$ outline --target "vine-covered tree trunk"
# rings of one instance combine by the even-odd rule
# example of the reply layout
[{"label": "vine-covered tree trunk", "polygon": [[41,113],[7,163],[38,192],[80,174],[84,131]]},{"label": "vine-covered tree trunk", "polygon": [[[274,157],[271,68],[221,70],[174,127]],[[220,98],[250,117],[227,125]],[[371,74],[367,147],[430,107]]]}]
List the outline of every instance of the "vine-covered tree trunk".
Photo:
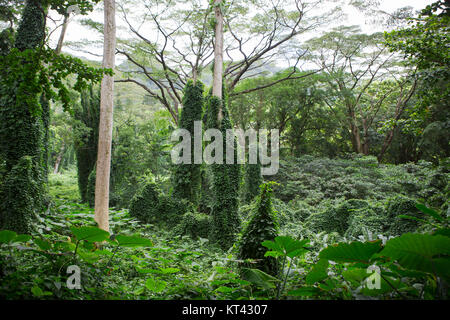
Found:
[{"label": "vine-covered tree trunk", "polygon": [[[109,231],[109,189],[110,181],[111,159],[113,119],[113,103],[114,77],[109,75],[105,75],[102,82],[101,91],[100,117],[98,149],[96,172],[95,201],[95,220],[101,229]],[[116,33],[115,12],[115,0],[104,0],[104,40],[103,67],[113,69],[115,64]]]},{"label": "vine-covered tree trunk", "polygon": [[[94,92],[92,86],[89,91],[83,92],[81,95],[81,104],[79,109],[75,109],[74,118],[80,121],[84,127],[80,129],[80,135],[75,143],[75,147],[77,162],[78,184],[81,197],[83,202],[88,202],[87,189],[89,177],[96,164],[97,158],[99,131],[100,101],[100,92]],[[90,132],[85,132],[87,128]]]},{"label": "vine-covered tree trunk", "polygon": [[[174,195],[181,199],[185,199],[197,206],[200,197],[201,175],[201,164],[195,164],[195,159],[194,155],[195,149],[195,139],[191,139],[191,164],[180,164],[176,166],[173,178],[174,182]],[[189,131],[193,138],[195,133],[194,126],[194,121],[202,121],[203,106],[204,102],[203,93],[204,85],[199,80],[195,83],[192,81],[188,81],[184,90],[183,105],[179,123],[179,128],[185,129]],[[202,149],[196,151],[202,153]]]},{"label": "vine-covered tree trunk", "polygon": [[[2,98],[0,104],[0,151],[4,156],[7,174],[0,191],[0,200],[1,228],[9,229],[18,232],[25,233],[30,231],[32,218],[39,213],[42,206],[43,192],[43,174],[42,170],[43,164],[42,142],[45,138],[43,131],[43,120],[47,116],[48,108],[43,109],[39,102],[39,95],[30,93],[29,87],[36,83],[36,76],[40,61],[28,61],[28,57],[18,65],[22,70],[7,71],[10,66],[3,65],[1,71],[5,76],[14,77],[14,80],[2,81],[0,75],[0,94]],[[16,34],[14,47],[22,52],[28,49],[35,50],[41,47],[45,39],[45,21],[47,8],[43,6],[41,2],[28,0],[25,6],[20,24]]]}]

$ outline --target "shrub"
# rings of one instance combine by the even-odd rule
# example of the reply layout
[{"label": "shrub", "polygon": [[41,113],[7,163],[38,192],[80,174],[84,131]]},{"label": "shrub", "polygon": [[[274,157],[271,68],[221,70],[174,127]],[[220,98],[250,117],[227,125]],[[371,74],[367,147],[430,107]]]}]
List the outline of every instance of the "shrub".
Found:
[{"label": "shrub", "polygon": [[398,216],[403,215],[407,215],[423,219],[424,217],[416,207],[416,201],[402,196],[398,196],[387,201],[386,210],[386,216],[388,228],[388,235],[400,235],[404,233],[411,232],[415,231],[419,226],[419,224],[416,220],[405,219]]},{"label": "shrub", "polygon": [[204,214],[188,212],[183,215],[181,222],[175,228],[174,233],[178,235],[188,235],[194,239],[199,237],[204,238],[208,238],[210,225],[210,220],[211,222],[210,216]]},{"label": "shrub", "polygon": [[381,204],[375,205],[372,203],[366,207],[364,207],[359,209],[355,209],[352,214],[349,221],[349,227],[345,233],[345,237],[353,238],[357,238],[362,235],[366,235],[371,234],[375,237],[380,234],[384,234],[387,229],[387,219],[384,208]]},{"label": "shrub", "polygon": [[318,213],[315,213],[308,217],[306,221],[306,226],[313,231],[319,232],[324,231],[328,233],[336,232],[342,235],[346,232],[350,225],[350,221],[352,213],[357,210],[366,209],[369,205],[367,201],[355,199],[352,199],[341,202],[336,205],[332,205],[323,211]]},{"label": "shrub", "polygon": [[264,257],[266,250],[267,249],[260,244],[265,240],[269,240],[273,241],[278,234],[278,229],[279,229],[276,212],[273,207],[272,202],[272,184],[262,184],[260,194],[256,199],[255,210],[249,222],[243,232],[238,247],[238,257],[243,260],[250,259],[256,260],[256,263],[250,265],[244,263],[244,267],[256,268],[274,276],[278,274],[278,264],[275,258],[271,257]]},{"label": "shrub", "polygon": [[163,194],[158,186],[155,182],[148,182],[133,198],[130,204],[130,215],[145,223],[164,225],[170,227],[175,226],[184,212],[184,204]]}]

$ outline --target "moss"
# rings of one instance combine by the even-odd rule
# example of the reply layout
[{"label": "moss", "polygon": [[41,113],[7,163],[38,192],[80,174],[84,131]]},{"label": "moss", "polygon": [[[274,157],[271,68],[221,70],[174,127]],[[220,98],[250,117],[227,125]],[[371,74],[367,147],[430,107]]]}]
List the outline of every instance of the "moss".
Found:
[{"label": "moss", "polygon": [[18,162],[6,176],[4,182],[1,186],[0,193],[0,198],[4,200],[0,204],[0,214],[1,229],[5,229],[14,231],[18,233],[30,234],[32,227],[32,222],[39,211],[40,207],[40,187],[36,181],[32,178],[32,172],[35,165],[31,157],[22,157]]}]

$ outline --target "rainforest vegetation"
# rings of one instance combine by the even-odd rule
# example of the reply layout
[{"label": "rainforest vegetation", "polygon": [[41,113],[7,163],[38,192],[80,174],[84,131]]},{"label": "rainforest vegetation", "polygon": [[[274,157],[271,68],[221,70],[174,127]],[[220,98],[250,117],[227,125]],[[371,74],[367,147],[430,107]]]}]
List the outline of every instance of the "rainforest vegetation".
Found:
[{"label": "rainforest vegetation", "polygon": [[[422,1],[419,7],[398,7],[388,12],[382,1],[330,0],[189,0],[86,0],[0,0],[0,299],[5,300],[256,300],[448,300],[450,280],[450,143],[450,0]],[[244,150],[245,163],[223,161],[197,162],[193,151],[208,152],[212,144],[193,141],[199,124],[201,137],[209,128],[223,134],[212,139],[221,150],[230,145],[236,160],[238,139],[225,137],[227,130],[279,130],[279,145],[276,175],[264,174],[265,161],[250,162],[251,147]],[[178,129],[192,136],[190,153],[182,153],[191,163],[173,163],[173,150],[180,141],[172,137]],[[272,148],[278,141],[271,135],[268,143]],[[259,156],[265,145],[258,144]]]}]

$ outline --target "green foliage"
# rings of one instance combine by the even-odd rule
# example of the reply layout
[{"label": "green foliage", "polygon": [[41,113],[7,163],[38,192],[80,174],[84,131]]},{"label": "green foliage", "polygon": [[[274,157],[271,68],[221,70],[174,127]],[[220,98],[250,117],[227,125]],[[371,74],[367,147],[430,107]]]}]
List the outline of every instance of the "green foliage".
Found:
[{"label": "green foliage", "polygon": [[203,92],[204,86],[202,82],[198,81],[195,84],[191,79],[184,88],[183,107],[180,117],[179,124],[179,128],[187,130],[191,135],[191,164],[182,164],[176,165],[172,179],[174,184],[173,195],[181,199],[185,199],[195,204],[197,204],[199,200],[201,181],[201,165],[197,164],[194,164],[194,122],[202,120],[203,105],[204,103]]},{"label": "green foliage", "polygon": [[3,199],[0,203],[0,229],[7,229],[22,233],[29,233],[32,227],[32,223],[36,216],[42,208],[41,187],[33,177],[36,165],[30,157],[23,156],[18,162],[4,178],[4,182],[0,186],[0,199]]},{"label": "green foliage", "polygon": [[94,208],[95,204],[95,195],[96,175],[96,170],[95,166],[91,172],[90,172],[86,189],[86,195],[85,195],[87,203],[88,203],[91,208]]},{"label": "green foliage", "polygon": [[386,223],[388,227],[388,233],[391,235],[400,235],[404,233],[415,231],[419,225],[418,221],[408,219],[408,220],[402,218],[401,215],[407,215],[419,218],[422,216],[419,211],[416,207],[416,201],[409,199],[405,197],[396,197],[388,201],[386,209]]},{"label": "green foliage", "polygon": [[161,225],[168,227],[173,227],[180,221],[180,217],[182,217],[185,208],[182,202],[171,197],[164,195],[157,184],[154,182],[148,182],[143,186],[142,190],[135,195],[131,201],[130,206],[130,215],[145,223]]},{"label": "green foliage", "polygon": [[[227,249],[232,246],[236,239],[236,235],[240,230],[240,221],[238,213],[238,206],[240,179],[240,166],[237,164],[211,164],[212,181],[214,200],[212,211],[212,219],[210,239],[214,242],[218,243],[223,249]],[[209,96],[206,103],[207,109],[207,128],[217,128],[222,132],[223,140],[223,150],[226,150],[226,130],[233,128],[230,120],[227,107],[227,97],[223,101],[213,96]],[[223,118],[220,124],[218,122],[218,116],[219,108],[222,108]],[[234,141],[235,149],[234,147],[235,160],[237,155],[236,141]]]},{"label": "green foliage", "polygon": [[[272,203],[272,184],[262,184],[260,194],[256,199],[256,203],[254,210],[250,219],[242,234],[238,247],[239,252],[238,255],[239,259],[244,260],[250,259],[256,261],[251,265],[271,275],[277,275],[279,271],[279,267],[278,263],[274,257],[265,258],[265,248],[260,244],[265,240],[272,240],[278,236],[279,228],[276,213],[273,208]],[[247,263],[245,267],[250,267]]]},{"label": "green foliage", "polygon": [[245,203],[250,203],[259,193],[259,187],[263,182],[261,174],[261,168],[260,164],[247,164],[245,172],[245,180],[244,199]]},{"label": "green foliage", "polygon": [[178,235],[188,235],[194,239],[198,238],[198,237],[207,239],[209,235],[210,230],[211,219],[209,215],[201,214],[197,213],[187,212],[182,216],[181,221],[174,229],[174,233]]},{"label": "green foliage", "polygon": [[343,201],[335,206],[331,206],[327,208],[324,212],[315,213],[309,216],[306,221],[306,225],[310,230],[315,231],[325,231],[328,233],[337,232],[342,235],[346,232],[350,225],[351,216],[355,211],[359,211],[366,210],[369,206],[367,201],[361,200],[352,199],[352,200]]},{"label": "green foliage", "polygon": [[[42,169],[47,162],[49,111],[48,100],[60,100],[66,108],[69,103],[70,99],[65,83],[67,76],[71,74],[77,74],[77,80],[74,86],[75,90],[80,90],[85,87],[87,81],[100,81],[105,71],[87,67],[78,59],[58,55],[52,50],[44,47],[46,10],[49,4],[51,8],[58,9],[68,2],[62,1],[39,2],[35,1],[27,1],[15,39],[14,47],[8,53],[0,56],[0,153],[4,158],[7,171],[15,170],[26,176],[19,176],[15,178],[25,191],[25,196],[21,197],[20,192],[15,194],[8,192],[4,193],[9,199],[0,199],[1,202],[13,201],[23,206],[21,211],[17,206],[14,212],[17,217],[17,223],[14,228],[27,231],[30,227],[22,224],[29,222],[29,218],[20,215],[29,215],[30,211],[40,212],[44,192],[43,183],[46,178],[46,168]],[[33,163],[24,170],[20,170],[16,167],[23,167],[25,163],[20,162],[27,156]],[[86,8],[90,6],[90,2],[72,1]],[[7,211],[2,210],[1,215],[8,215]],[[25,181],[35,185],[25,186]],[[17,185],[8,187],[17,190]],[[14,182],[10,176],[10,183]]]},{"label": "green foliage", "polygon": [[88,200],[87,192],[89,176],[94,168],[97,160],[98,138],[98,129],[100,117],[100,94],[99,90],[93,91],[95,90],[92,86],[87,90],[82,92],[81,97],[81,104],[74,109],[74,118],[78,121],[75,123],[74,130],[76,139],[75,146],[77,160],[78,178],[78,182],[81,198],[83,202],[87,202]]}]

